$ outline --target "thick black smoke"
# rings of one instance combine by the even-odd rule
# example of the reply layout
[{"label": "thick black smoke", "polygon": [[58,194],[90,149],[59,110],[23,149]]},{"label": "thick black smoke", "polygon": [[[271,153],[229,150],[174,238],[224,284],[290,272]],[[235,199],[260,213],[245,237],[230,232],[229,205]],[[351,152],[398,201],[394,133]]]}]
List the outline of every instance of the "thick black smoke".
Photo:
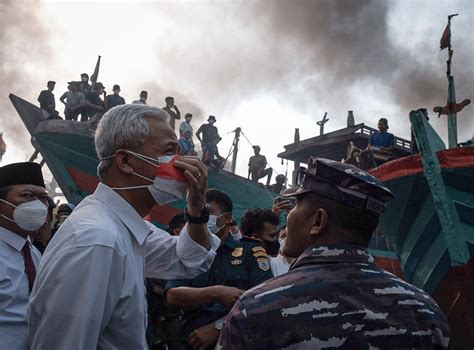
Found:
[{"label": "thick black smoke", "polygon": [[[420,55],[409,55],[394,44],[390,37],[389,26],[390,2],[373,0],[343,1],[319,0],[295,0],[293,1],[268,1],[255,3],[248,17],[249,21],[257,19],[258,29],[269,34],[273,42],[282,47],[292,47],[296,55],[290,71],[297,76],[293,78],[305,81],[305,93],[315,98],[330,94],[329,101],[335,104],[343,98],[347,104],[347,109],[351,109],[348,90],[356,82],[370,82],[381,85],[388,89],[390,102],[398,106],[400,113],[407,115],[409,110],[426,106],[430,111],[434,106],[446,104],[447,84],[444,72],[445,65],[440,66],[435,57],[430,60],[420,61],[424,47],[419,47]],[[455,48],[454,67],[462,67],[462,74],[458,74],[454,71],[459,100],[469,97],[474,100],[474,70],[472,38],[462,42],[462,47]],[[460,119],[460,127],[471,124],[466,120],[472,113],[472,106],[468,106],[463,113],[466,117]],[[440,38],[446,22],[439,23],[439,36]],[[419,13],[420,20],[426,21],[427,14]],[[408,44],[412,38],[408,37],[404,39]],[[456,35],[456,23],[454,19],[453,26]],[[466,33],[457,32],[458,38]],[[428,45],[438,45],[434,41]],[[469,12],[462,16],[471,16]]]},{"label": "thick black smoke", "polygon": [[29,135],[9,100],[8,95],[12,92],[20,96],[30,96],[32,88],[31,84],[37,77],[38,68],[47,61],[49,56],[48,37],[48,32],[39,19],[40,5],[38,1],[1,0],[0,9],[0,75],[1,79],[0,90],[0,131],[4,131],[4,138],[8,145],[13,141],[20,145],[29,146]]}]

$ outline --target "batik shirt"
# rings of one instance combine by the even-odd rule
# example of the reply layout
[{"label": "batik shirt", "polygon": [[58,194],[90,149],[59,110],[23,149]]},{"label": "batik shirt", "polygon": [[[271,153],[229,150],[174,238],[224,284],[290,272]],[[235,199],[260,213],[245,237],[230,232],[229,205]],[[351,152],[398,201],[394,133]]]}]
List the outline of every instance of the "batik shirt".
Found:
[{"label": "batik shirt", "polygon": [[226,349],[411,349],[446,349],[449,342],[449,333],[446,319],[433,299],[425,292],[405,282],[375,265],[374,260],[362,247],[346,245],[335,245],[331,246],[310,246],[292,266],[289,273],[267,281],[245,293],[234,306],[227,319],[217,348]]}]

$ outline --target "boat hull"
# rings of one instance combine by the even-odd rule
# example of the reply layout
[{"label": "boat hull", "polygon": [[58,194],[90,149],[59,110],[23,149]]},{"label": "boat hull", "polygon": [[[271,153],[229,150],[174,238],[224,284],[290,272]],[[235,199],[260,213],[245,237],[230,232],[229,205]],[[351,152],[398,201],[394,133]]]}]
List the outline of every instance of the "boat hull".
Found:
[{"label": "boat hull", "polygon": [[439,208],[439,198],[434,198],[428,183],[420,156],[407,157],[390,162],[372,171],[396,196],[388,205],[379,226],[393,246],[401,264],[406,280],[430,293],[438,303],[447,316],[454,334],[453,338],[456,343],[456,348],[471,348],[474,344],[474,215],[474,147],[448,149],[437,153],[444,188],[448,198],[442,204],[452,204],[454,209],[454,217],[451,224],[456,236],[452,237],[442,227]]}]

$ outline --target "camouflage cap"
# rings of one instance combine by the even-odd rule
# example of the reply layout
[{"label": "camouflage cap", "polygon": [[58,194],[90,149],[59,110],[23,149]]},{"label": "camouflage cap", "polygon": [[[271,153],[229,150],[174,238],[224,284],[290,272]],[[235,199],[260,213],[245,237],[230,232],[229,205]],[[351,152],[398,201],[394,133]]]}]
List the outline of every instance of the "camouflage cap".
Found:
[{"label": "camouflage cap", "polygon": [[300,168],[297,174],[297,186],[284,191],[280,196],[285,197],[296,196],[310,192],[314,192],[349,206],[359,209],[372,211],[379,214],[384,212],[385,203],[394,197],[393,193],[377,179],[370,174],[350,164],[343,163],[322,158],[317,158],[311,157],[308,162],[308,168]]}]

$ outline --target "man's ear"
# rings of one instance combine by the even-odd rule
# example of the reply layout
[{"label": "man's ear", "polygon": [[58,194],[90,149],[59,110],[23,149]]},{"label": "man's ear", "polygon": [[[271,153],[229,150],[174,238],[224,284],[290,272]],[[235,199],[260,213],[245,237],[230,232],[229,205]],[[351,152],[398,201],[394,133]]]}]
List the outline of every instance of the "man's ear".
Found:
[{"label": "man's ear", "polygon": [[226,224],[231,224],[229,223],[233,222],[233,216],[231,212],[229,212],[224,214],[224,219]]},{"label": "man's ear", "polygon": [[133,167],[130,163],[131,158],[129,154],[124,150],[117,150],[115,154],[114,160],[115,164],[120,171],[127,174],[131,174],[135,171]]},{"label": "man's ear", "polygon": [[310,235],[314,238],[319,238],[325,231],[328,226],[329,217],[327,211],[323,208],[319,208],[313,215],[311,219],[313,222],[312,229],[311,227]]}]

